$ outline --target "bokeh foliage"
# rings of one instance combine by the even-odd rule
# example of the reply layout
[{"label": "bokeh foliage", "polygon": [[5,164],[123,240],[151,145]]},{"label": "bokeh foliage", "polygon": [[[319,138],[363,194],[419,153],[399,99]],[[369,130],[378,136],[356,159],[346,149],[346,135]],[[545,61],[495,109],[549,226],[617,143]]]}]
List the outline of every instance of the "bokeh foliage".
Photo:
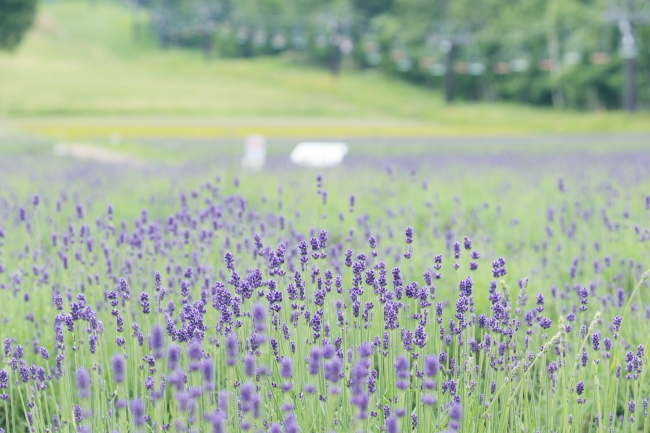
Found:
[{"label": "bokeh foliage", "polygon": [[[509,100],[532,104],[595,110],[619,108],[623,83],[621,37],[615,12],[625,12],[637,20],[633,23],[637,49],[637,71],[636,82],[640,106],[650,105],[650,29],[643,19],[645,13],[640,2],[629,2],[622,6],[607,0],[493,0],[478,2],[462,0],[384,0],[375,2],[332,0],[323,1],[229,0],[154,0],[152,7],[155,27],[160,35],[159,16],[166,15],[169,29],[176,26],[171,43],[184,46],[199,46],[226,57],[248,57],[293,51],[297,59],[334,68],[332,57],[336,54],[341,40],[347,38],[354,43],[348,66],[361,68],[375,67],[407,80],[434,87],[443,87],[444,74],[432,72],[432,65],[445,63],[444,43],[449,40],[454,47],[455,93],[463,99]],[[475,65],[478,71],[466,72],[467,65]],[[169,36],[163,36],[163,46],[170,43]],[[206,33],[212,41],[205,44]]]},{"label": "bokeh foliage", "polygon": [[36,0],[0,0],[0,49],[14,49],[21,41],[24,33],[32,24],[34,17],[36,6]]}]

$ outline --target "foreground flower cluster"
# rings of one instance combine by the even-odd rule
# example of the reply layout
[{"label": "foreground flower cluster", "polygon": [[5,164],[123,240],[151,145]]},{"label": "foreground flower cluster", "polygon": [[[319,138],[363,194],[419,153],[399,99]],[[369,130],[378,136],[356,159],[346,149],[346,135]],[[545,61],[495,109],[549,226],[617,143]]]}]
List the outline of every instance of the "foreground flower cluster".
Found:
[{"label": "foreground flower cluster", "polygon": [[[358,212],[355,196],[348,198],[349,212],[356,220],[356,229],[348,229],[326,205],[328,198],[318,177],[318,199],[332,215],[304,234],[280,212],[262,214],[238,194],[223,194],[217,184],[207,184],[189,196],[183,194],[168,218],[151,218],[146,210],[135,220],[116,223],[112,205],[89,217],[81,199],[33,196],[30,202],[9,206],[0,223],[3,319],[4,367],[0,372],[0,404],[4,415],[0,423],[8,432],[320,432],[385,431],[389,433],[419,431],[481,432],[532,431],[648,431],[647,333],[638,328],[650,318],[646,279],[635,260],[604,255],[598,240],[587,251],[566,208],[547,211],[542,241],[534,245],[550,288],[511,272],[508,255],[493,251],[485,232],[479,234],[491,252],[489,257],[473,240],[475,234],[435,228],[437,243],[420,241],[425,226],[402,224],[392,211],[381,225]],[[605,247],[615,250],[620,231],[602,210],[599,223],[609,228]],[[564,248],[576,257],[562,265],[552,257]],[[508,252],[514,256],[523,254],[514,247]]]}]

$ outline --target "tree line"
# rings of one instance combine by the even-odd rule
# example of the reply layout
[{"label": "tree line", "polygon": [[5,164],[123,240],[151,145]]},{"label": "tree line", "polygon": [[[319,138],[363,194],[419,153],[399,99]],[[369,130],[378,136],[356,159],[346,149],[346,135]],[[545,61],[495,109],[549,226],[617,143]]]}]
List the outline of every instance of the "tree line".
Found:
[{"label": "tree line", "polygon": [[278,54],[287,51],[301,53],[293,58],[319,64],[338,74],[343,63],[359,68],[377,68],[415,83],[442,89],[448,102],[458,98],[473,100],[507,100],[531,104],[594,110],[623,108],[631,110],[650,107],[650,2],[645,0],[426,0],[151,0],[142,6],[150,9],[154,28],[162,47],[176,45],[202,48],[206,56],[243,57]]},{"label": "tree line", "polygon": [[[529,104],[590,110],[650,108],[650,0],[438,0],[126,0],[135,11],[146,10],[150,18],[148,26],[163,48],[176,46],[202,50],[206,57],[250,57],[293,52],[292,59],[324,66],[336,75],[345,67],[374,68],[418,84],[441,89],[449,103],[455,99],[516,101]],[[33,19],[35,0],[0,0],[0,48],[14,48]]]}]

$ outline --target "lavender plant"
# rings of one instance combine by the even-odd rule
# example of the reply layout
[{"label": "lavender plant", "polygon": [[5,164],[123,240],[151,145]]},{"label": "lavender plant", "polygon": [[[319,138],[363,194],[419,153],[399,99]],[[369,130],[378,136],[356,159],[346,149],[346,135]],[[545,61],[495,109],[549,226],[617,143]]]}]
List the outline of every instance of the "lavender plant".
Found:
[{"label": "lavender plant", "polygon": [[[311,186],[318,194],[288,217],[279,198],[275,211],[238,193],[241,181],[205,183],[197,192],[165,197],[154,213],[144,209],[136,218],[116,223],[117,206],[85,205],[87,197],[33,195],[26,199],[3,198],[4,210],[0,215],[0,288],[4,366],[0,371],[1,429],[11,432],[341,432],[364,431],[507,432],[511,431],[568,432],[648,431],[647,333],[641,327],[650,318],[646,274],[639,261],[647,260],[648,229],[612,221],[613,203],[596,211],[592,205],[568,204],[568,181],[561,179],[552,195],[558,206],[543,210],[545,222],[525,239],[516,219],[506,220],[508,241],[492,239],[491,227],[503,226],[503,212],[482,205],[464,214],[457,199],[453,212],[429,202],[424,221],[405,209],[383,208],[364,191],[338,196],[324,189],[328,178],[319,176]],[[650,199],[643,198],[623,218],[647,218]],[[634,241],[639,258],[622,256]]]}]

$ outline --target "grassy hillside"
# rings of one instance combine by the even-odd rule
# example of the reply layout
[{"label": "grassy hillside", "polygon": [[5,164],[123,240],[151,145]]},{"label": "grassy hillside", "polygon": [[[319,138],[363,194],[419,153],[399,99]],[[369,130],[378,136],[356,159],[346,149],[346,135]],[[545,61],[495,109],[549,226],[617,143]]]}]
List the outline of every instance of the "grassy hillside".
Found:
[{"label": "grassy hillside", "polygon": [[54,3],[43,3],[35,26],[17,53],[0,53],[0,113],[9,119],[14,128],[58,138],[104,137],[115,131],[126,137],[198,137],[239,136],[254,132],[275,136],[416,136],[493,135],[568,132],[650,132],[650,113],[581,113],[547,110],[507,104],[484,104],[458,103],[451,107],[445,106],[439,93],[372,72],[347,71],[336,81],[323,70],[296,65],[283,58],[205,61],[200,53],[187,50],[160,50],[146,33],[135,41],[133,30],[134,17],[126,7],[101,1],[92,6],[81,0],[60,0]]}]

